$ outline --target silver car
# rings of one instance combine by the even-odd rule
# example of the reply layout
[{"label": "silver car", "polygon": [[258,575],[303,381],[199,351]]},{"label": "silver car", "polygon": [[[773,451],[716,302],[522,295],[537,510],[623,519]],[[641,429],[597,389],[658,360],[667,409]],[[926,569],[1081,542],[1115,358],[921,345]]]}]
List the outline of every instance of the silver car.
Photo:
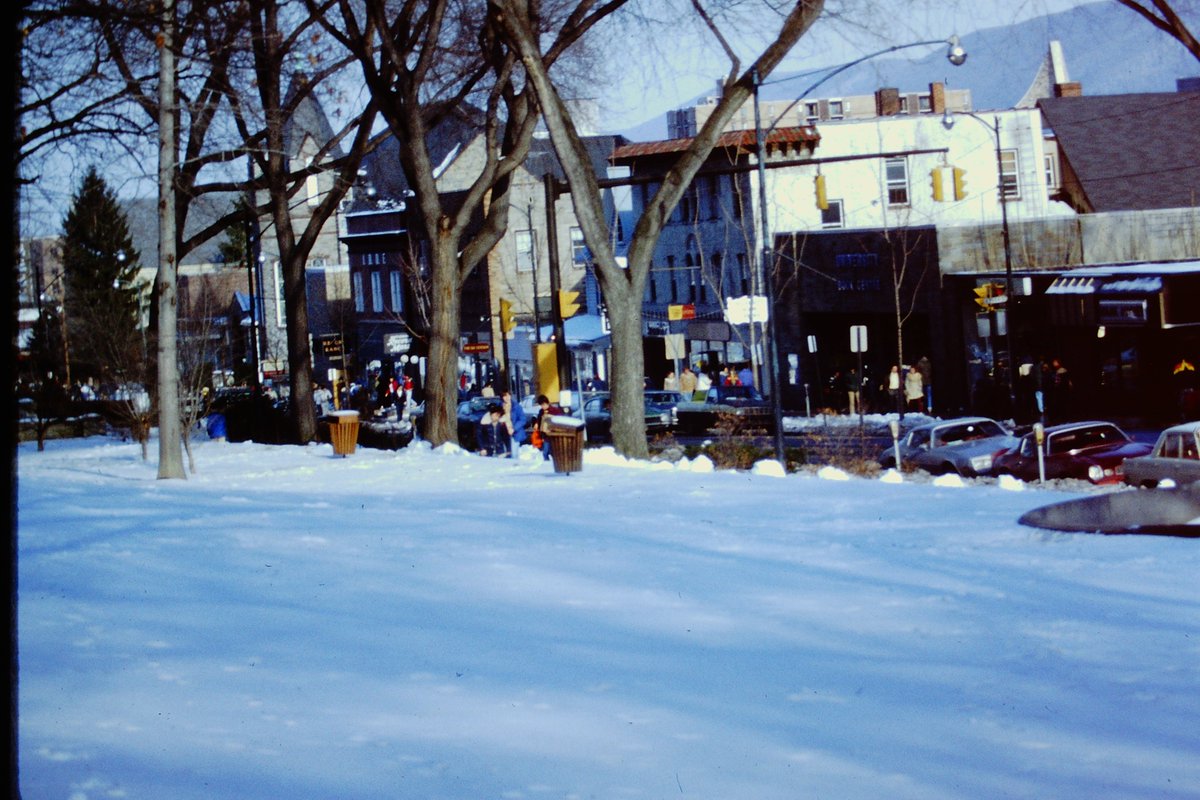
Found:
[{"label": "silver car", "polygon": [[[992,475],[994,461],[997,455],[1016,445],[1019,441],[1008,429],[992,419],[980,417],[965,417],[925,424],[911,429],[899,442],[901,465],[909,465],[936,474],[955,473],[965,477]],[[889,448],[878,457],[880,465],[885,468],[896,468],[895,448]]]},{"label": "silver car", "polygon": [[1125,482],[1133,486],[1153,488],[1168,480],[1179,486],[1200,481],[1200,420],[1174,426],[1162,432],[1150,455],[1126,459],[1123,465]]}]

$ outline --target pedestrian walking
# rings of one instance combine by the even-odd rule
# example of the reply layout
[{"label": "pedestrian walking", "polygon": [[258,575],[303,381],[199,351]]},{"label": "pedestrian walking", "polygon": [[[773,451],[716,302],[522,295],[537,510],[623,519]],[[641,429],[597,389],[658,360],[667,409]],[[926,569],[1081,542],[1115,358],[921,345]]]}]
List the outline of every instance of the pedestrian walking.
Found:
[{"label": "pedestrian walking", "polygon": [[905,377],[905,397],[909,411],[918,412],[922,412],[924,407],[924,389],[922,377],[916,366],[912,365]]}]

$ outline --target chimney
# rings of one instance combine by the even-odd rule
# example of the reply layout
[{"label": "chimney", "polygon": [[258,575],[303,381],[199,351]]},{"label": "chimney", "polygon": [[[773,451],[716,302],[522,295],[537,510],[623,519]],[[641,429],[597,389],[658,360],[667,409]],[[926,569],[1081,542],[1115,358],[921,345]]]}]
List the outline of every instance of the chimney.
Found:
[{"label": "chimney", "polygon": [[896,116],[900,111],[900,98],[898,89],[891,87],[877,89],[875,96],[876,112],[877,116]]},{"label": "chimney", "polygon": [[1054,84],[1054,97],[1077,97],[1082,96],[1082,86],[1080,82],[1074,81]]},{"label": "chimney", "polygon": [[942,114],[945,110],[945,85],[941,82],[934,82],[929,85],[930,89],[930,98],[931,112],[935,114]]}]

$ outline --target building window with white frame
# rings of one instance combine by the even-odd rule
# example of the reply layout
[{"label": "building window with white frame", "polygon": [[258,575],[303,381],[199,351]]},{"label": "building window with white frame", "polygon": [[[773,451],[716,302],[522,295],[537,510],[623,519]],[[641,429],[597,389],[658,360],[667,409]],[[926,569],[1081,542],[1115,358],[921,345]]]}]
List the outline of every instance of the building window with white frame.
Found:
[{"label": "building window with white frame", "polygon": [[909,193],[907,163],[904,157],[886,159],[885,169],[888,205],[895,206],[909,204]]},{"label": "building window with white frame", "polygon": [[828,104],[829,112],[829,119],[834,120],[843,119],[845,115],[844,110],[844,102],[841,100],[830,100]]},{"label": "building window with white frame", "polygon": [[1017,150],[1002,150],[1000,154],[1000,178],[1003,191],[1003,197],[1011,199],[1019,199],[1020,195],[1019,184],[1019,160]]},{"label": "building window with white frame", "polygon": [[380,313],[384,311],[384,307],[382,285],[382,273],[374,270],[371,274],[372,311],[376,313]]},{"label": "building window with white frame", "polygon": [[843,215],[843,201],[839,199],[831,199],[827,201],[827,208],[821,210],[821,224],[822,228],[842,228],[844,224]]},{"label": "building window with white frame", "polygon": [[530,230],[518,230],[515,235],[516,253],[516,264],[518,272],[533,272],[535,264],[534,243],[534,232]]},{"label": "building window with white frame", "polygon": [[365,311],[363,276],[361,272],[356,272],[352,274],[352,290],[355,313],[361,313]]},{"label": "building window with white frame", "polygon": [[806,120],[809,124],[811,124],[820,120],[820,107],[819,102],[813,101],[804,103],[804,112]]},{"label": "building window with white frame", "polygon": [[1053,191],[1059,188],[1059,184],[1057,174],[1057,164],[1054,155],[1050,154],[1045,154],[1044,159],[1045,177],[1047,189]]},{"label": "building window with white frame", "polygon": [[390,303],[392,311],[398,314],[403,312],[403,276],[401,270],[392,270],[389,275]]},{"label": "building window with white frame", "polygon": [[570,230],[570,237],[572,252],[572,264],[575,268],[582,269],[587,266],[589,259],[589,251],[581,228],[577,226],[573,226]]}]

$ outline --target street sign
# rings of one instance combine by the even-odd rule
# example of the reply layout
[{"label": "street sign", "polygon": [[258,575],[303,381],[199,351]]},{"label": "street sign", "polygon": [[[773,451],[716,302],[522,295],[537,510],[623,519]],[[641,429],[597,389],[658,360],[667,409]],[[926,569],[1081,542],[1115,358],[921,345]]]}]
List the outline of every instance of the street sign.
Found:
[{"label": "street sign", "polygon": [[468,342],[463,345],[462,348],[463,353],[470,354],[477,354],[489,352],[491,348],[490,344],[486,342]]},{"label": "street sign", "polygon": [[407,352],[411,348],[412,338],[410,334],[404,333],[386,333],[383,338],[384,352],[389,355],[394,355]]},{"label": "street sign", "polygon": [[695,308],[694,304],[670,304],[668,307],[668,320],[691,320],[695,319]]},{"label": "street sign", "polygon": [[733,324],[766,323],[769,315],[769,306],[767,297],[760,295],[729,298],[726,304],[725,315],[726,321]]},{"label": "street sign", "polygon": [[862,353],[867,351],[867,327],[863,325],[850,326],[850,338],[851,352],[856,353]]}]

